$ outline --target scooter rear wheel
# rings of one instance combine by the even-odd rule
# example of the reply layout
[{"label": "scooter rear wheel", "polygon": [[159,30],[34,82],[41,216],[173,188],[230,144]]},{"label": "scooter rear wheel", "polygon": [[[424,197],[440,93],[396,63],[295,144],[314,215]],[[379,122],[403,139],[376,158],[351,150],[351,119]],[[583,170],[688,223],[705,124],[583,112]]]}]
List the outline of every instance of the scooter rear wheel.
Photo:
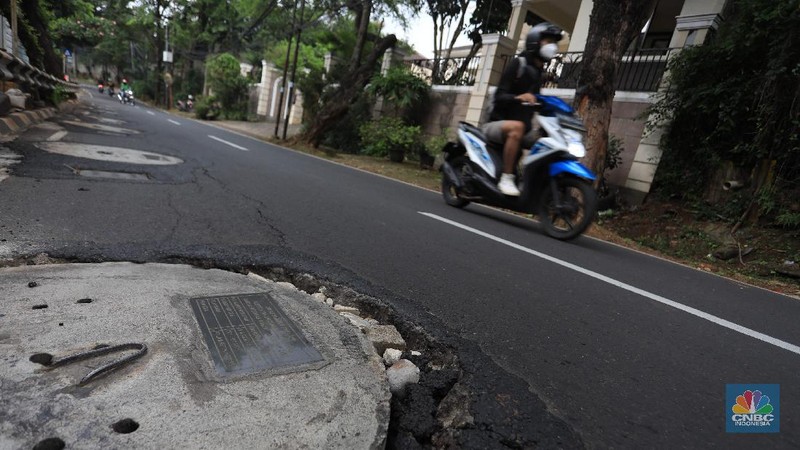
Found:
[{"label": "scooter rear wheel", "polygon": [[[441,188],[444,200],[449,205],[458,208],[462,208],[468,205],[471,202],[458,196],[458,193],[455,185],[450,182],[445,174],[442,174],[442,179]],[[465,165],[469,163],[466,157],[460,156],[453,159],[450,163],[456,173],[461,174]]]},{"label": "scooter rear wheel", "polygon": [[556,204],[551,185],[546,188],[541,198],[539,216],[546,232],[549,236],[562,240],[569,240],[578,236],[588,228],[594,217],[597,207],[597,194],[590,182],[571,177],[564,177],[556,180],[560,201]]}]

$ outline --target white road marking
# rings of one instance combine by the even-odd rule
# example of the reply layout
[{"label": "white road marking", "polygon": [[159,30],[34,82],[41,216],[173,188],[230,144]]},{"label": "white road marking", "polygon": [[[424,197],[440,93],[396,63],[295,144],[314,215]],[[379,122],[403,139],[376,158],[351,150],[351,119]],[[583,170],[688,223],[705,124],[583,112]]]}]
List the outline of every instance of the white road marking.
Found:
[{"label": "white road marking", "polygon": [[173,165],[183,163],[183,161],[179,158],[156,153],[117,147],[63,142],[40,142],[33,145],[47,152],[70,156],[95,160],[133,164],[150,165]]},{"label": "white road marking", "polygon": [[151,111],[147,111],[147,113],[151,115],[155,115],[155,113]]},{"label": "white road marking", "polygon": [[62,130],[57,132],[50,136],[47,140],[51,142],[60,141],[63,137],[67,135],[69,133],[65,130]]},{"label": "white road marking", "polygon": [[227,141],[212,135],[208,135],[208,137],[212,139],[230,146],[244,151],[249,151],[249,149]]},{"label": "white road marking", "polygon": [[181,125],[181,123],[171,119],[168,119],[168,121],[176,125]]},{"label": "white road marking", "polygon": [[419,212],[420,214],[508,246],[604,282],[690,314],[718,325],[800,355],[800,346],[795,345],[772,337],[721,318],[652,293],[635,287],[598,273],[534,250],[522,246],[512,242],[431,213]]}]

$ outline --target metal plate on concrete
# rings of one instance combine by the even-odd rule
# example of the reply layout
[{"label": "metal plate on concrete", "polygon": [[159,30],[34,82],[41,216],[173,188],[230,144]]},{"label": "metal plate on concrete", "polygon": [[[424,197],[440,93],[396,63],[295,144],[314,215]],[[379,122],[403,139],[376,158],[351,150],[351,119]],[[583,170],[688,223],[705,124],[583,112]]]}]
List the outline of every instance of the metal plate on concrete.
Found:
[{"label": "metal plate on concrete", "polygon": [[300,329],[285,313],[277,303],[268,293],[259,293],[196,298],[190,299],[190,303],[210,353],[217,372],[221,375],[240,375],[275,369],[293,369],[300,370],[310,364],[324,362],[324,358],[305,337]]}]

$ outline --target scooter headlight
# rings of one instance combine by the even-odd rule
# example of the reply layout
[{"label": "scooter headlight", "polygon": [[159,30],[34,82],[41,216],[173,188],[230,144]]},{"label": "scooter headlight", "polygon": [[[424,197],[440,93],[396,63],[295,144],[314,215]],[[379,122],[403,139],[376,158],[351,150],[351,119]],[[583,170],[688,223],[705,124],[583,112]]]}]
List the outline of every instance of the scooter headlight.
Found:
[{"label": "scooter headlight", "polygon": [[579,142],[573,142],[568,144],[567,151],[573,156],[577,158],[583,158],[586,154],[585,146]]}]

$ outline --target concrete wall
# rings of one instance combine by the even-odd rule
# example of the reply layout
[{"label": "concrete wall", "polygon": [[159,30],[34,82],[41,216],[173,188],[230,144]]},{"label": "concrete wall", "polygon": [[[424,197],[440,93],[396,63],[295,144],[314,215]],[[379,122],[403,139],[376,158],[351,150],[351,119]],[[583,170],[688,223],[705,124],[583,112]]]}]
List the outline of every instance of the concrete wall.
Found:
[{"label": "concrete wall", "polygon": [[429,135],[439,135],[446,129],[450,128],[450,134],[453,136],[459,121],[465,120],[469,103],[471,92],[471,87],[441,86],[433,86],[432,90],[430,107],[427,115],[423,123],[423,133]]}]

